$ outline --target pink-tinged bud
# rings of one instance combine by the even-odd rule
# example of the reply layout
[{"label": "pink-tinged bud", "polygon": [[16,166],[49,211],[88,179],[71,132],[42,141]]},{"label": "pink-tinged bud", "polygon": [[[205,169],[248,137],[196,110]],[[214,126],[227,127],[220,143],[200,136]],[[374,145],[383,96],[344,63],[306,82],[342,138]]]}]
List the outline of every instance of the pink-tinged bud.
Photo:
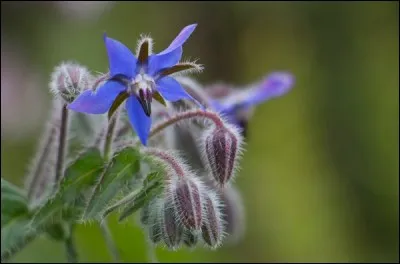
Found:
[{"label": "pink-tinged bud", "polygon": [[196,180],[189,178],[183,179],[178,179],[175,184],[171,188],[171,192],[174,206],[179,218],[181,222],[187,229],[192,230],[198,230],[201,228],[202,220],[202,198],[201,191],[202,187]]},{"label": "pink-tinged bud", "polygon": [[165,194],[167,199],[171,201],[177,214],[178,219],[183,226],[191,230],[200,230],[202,217],[202,195],[204,188],[202,182],[190,171],[182,160],[178,156],[168,152],[157,149],[151,149],[147,148],[145,152],[151,155],[154,160],[163,165],[166,173],[167,183],[166,192]]},{"label": "pink-tinged bud", "polygon": [[78,64],[67,62],[68,63],[63,63],[56,67],[51,75],[50,90],[56,97],[60,97],[69,103],[73,101],[81,92],[89,88],[92,77],[88,70],[84,67]]},{"label": "pink-tinged bud", "polygon": [[225,230],[229,238],[228,242],[234,243],[238,242],[242,238],[244,234],[245,228],[245,215],[243,203],[241,196],[237,189],[231,186],[226,189],[224,189],[221,195],[221,202],[225,205],[222,209],[222,214],[225,224]]},{"label": "pink-tinged bud", "polygon": [[212,132],[205,133],[204,146],[204,159],[208,169],[217,183],[221,186],[225,186],[233,177],[238,166],[238,161],[241,152],[242,138],[237,128],[226,123],[225,126],[217,127],[210,130]]},{"label": "pink-tinged bud", "polygon": [[224,237],[224,224],[221,213],[221,208],[218,197],[213,193],[209,193],[209,195],[205,197],[205,202],[204,207],[205,213],[202,227],[201,229],[204,242],[212,248],[214,249],[221,245],[222,241]]},{"label": "pink-tinged bud", "polygon": [[176,216],[176,213],[172,204],[168,199],[163,205],[162,210],[162,234],[164,242],[169,249],[176,250],[179,246],[183,237],[183,228],[180,224]]}]

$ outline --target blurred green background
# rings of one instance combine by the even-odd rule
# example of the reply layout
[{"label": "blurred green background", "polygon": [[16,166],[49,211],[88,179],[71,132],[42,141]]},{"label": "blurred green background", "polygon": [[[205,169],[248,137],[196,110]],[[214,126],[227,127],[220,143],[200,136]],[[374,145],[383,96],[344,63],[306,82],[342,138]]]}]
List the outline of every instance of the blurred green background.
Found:
[{"label": "blurred green background", "polygon": [[[103,32],[134,49],[140,33],[150,33],[155,40],[155,52],[163,50],[183,27],[198,22],[198,27],[183,48],[185,58],[199,59],[206,69],[197,79],[205,84],[220,81],[241,85],[260,80],[265,74],[277,70],[288,70],[296,76],[296,84],[289,94],[258,107],[250,123],[248,145],[236,183],[242,194],[246,210],[246,235],[240,243],[212,251],[203,249],[187,250],[171,253],[161,248],[156,251],[161,262],[307,262],[378,262],[399,261],[399,164],[398,160],[399,106],[399,2],[392,2],[190,2],[1,2],[1,103],[1,171],[3,177],[20,186],[50,107],[48,84],[53,67],[64,60],[75,60],[95,71],[106,71],[108,64],[102,37]],[[118,225],[116,219],[111,217],[112,231],[126,262],[142,262],[147,260],[143,234],[133,221]],[[111,261],[97,224],[78,226],[76,241],[81,261]],[[12,261],[35,262],[65,261],[63,245],[42,237],[21,251]]]}]

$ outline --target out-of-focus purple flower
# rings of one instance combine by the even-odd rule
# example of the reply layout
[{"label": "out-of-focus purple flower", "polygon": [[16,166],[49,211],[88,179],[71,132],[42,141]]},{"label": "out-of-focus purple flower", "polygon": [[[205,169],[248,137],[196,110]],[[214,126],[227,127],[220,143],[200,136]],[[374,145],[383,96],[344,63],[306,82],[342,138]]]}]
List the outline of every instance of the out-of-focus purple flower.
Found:
[{"label": "out-of-focus purple flower", "polygon": [[110,74],[110,78],[101,86],[96,91],[86,90],[67,107],[74,111],[92,114],[102,114],[108,112],[113,105],[119,104],[126,99],[126,108],[131,125],[136,132],[143,145],[146,145],[151,123],[151,103],[153,98],[161,103],[165,104],[164,99],[173,102],[183,99],[190,99],[201,105],[187,93],[176,80],[168,75],[181,71],[196,70],[201,70],[201,66],[191,63],[179,63],[183,52],[182,46],[192,33],[197,25],[193,24],[184,28],[166,49],[157,54],[151,54],[151,48],[152,42],[150,38],[143,38],[139,44],[139,48],[137,57],[122,43],[104,35],[104,39],[108,54]]},{"label": "out-of-focus purple flower", "polygon": [[[226,90],[227,95],[220,97],[213,97],[209,102],[210,106],[215,110],[221,113],[231,122],[240,126],[240,122],[237,118],[237,114],[241,111],[245,111],[266,101],[273,98],[282,96],[283,95],[290,91],[294,83],[294,77],[290,73],[282,72],[274,72],[266,77],[261,83],[248,89],[236,91],[226,88],[221,90]],[[222,85],[221,88],[225,88]]]}]

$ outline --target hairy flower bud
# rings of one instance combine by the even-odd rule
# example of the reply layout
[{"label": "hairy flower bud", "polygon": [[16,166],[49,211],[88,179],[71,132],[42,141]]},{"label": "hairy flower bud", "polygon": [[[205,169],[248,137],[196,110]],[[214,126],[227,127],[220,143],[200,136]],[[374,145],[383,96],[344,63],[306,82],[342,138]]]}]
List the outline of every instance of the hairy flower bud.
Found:
[{"label": "hairy flower bud", "polygon": [[88,89],[92,78],[88,70],[84,67],[78,64],[67,62],[68,63],[63,63],[56,67],[52,74],[51,79],[50,86],[50,90],[56,97],[60,97],[66,101],[67,103],[71,103],[83,90]]},{"label": "hairy flower bud", "polygon": [[177,212],[179,219],[185,227],[191,230],[198,230],[201,228],[202,218],[202,203],[201,186],[198,182],[193,179],[189,178],[183,179],[178,179],[176,183],[172,187],[171,193],[173,198],[173,202]]},{"label": "hairy flower bud", "polygon": [[204,155],[205,155],[204,159],[210,172],[217,183],[221,186],[223,186],[231,180],[238,166],[237,165],[241,150],[242,141],[242,137],[236,127],[226,124],[225,126],[217,127],[212,129],[211,132],[206,133],[203,141]]},{"label": "hairy flower bud", "polygon": [[171,201],[178,218],[181,224],[188,229],[200,230],[202,218],[202,195],[204,188],[202,182],[198,180],[196,176],[192,174],[183,161],[176,155],[157,149],[148,149],[145,151],[159,162],[164,165],[167,179],[166,198]]},{"label": "hairy flower bud", "polygon": [[232,243],[239,241],[243,236],[245,228],[245,216],[243,202],[240,193],[232,186],[227,187],[229,188],[224,189],[221,195],[221,202],[225,205],[222,209],[222,214],[225,224],[225,230],[229,237],[229,241]]},{"label": "hairy flower bud", "polygon": [[178,248],[182,240],[183,236],[183,228],[177,220],[176,213],[172,204],[171,201],[167,200],[163,205],[162,210],[162,233],[163,239],[168,248],[175,250]]},{"label": "hairy flower bud", "polygon": [[183,238],[183,242],[187,247],[192,248],[196,246],[199,240],[199,234],[196,232],[191,231],[187,230],[185,230]]},{"label": "hairy flower bud", "polygon": [[148,222],[148,231],[149,239],[155,244],[159,243],[163,237],[161,222],[161,220],[160,222],[162,216],[161,214],[162,212],[158,210],[159,211],[155,211],[154,214],[149,217]]},{"label": "hairy flower bud", "polygon": [[145,205],[144,205],[141,210],[140,213],[140,223],[143,225],[148,225],[149,223],[151,210],[150,212],[150,205],[149,203]]},{"label": "hairy flower bud", "polygon": [[209,195],[205,197],[205,212],[203,224],[201,229],[204,242],[212,248],[216,248],[221,245],[224,235],[224,224],[220,210],[221,210],[218,198],[215,193],[209,193]]}]

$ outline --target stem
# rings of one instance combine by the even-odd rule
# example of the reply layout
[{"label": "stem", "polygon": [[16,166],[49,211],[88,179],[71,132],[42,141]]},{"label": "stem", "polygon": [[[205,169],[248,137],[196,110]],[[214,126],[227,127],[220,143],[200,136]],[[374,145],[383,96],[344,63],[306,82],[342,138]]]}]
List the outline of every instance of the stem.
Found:
[{"label": "stem", "polygon": [[106,138],[104,144],[104,158],[106,162],[110,159],[109,158],[111,147],[112,146],[114,133],[118,117],[118,110],[117,110],[114,116],[109,121],[106,134]]},{"label": "stem", "polygon": [[68,263],[77,263],[78,261],[77,253],[75,245],[72,238],[72,232],[71,234],[65,241],[65,246],[66,250],[67,258]]},{"label": "stem", "polygon": [[160,132],[164,129],[173,124],[186,119],[197,118],[205,118],[212,121],[215,125],[217,127],[224,127],[224,124],[222,120],[218,115],[213,112],[206,110],[202,111],[198,110],[194,110],[192,111],[188,111],[176,114],[177,115],[173,116],[165,121],[163,121],[152,129],[149,134],[149,138]]},{"label": "stem", "polygon": [[67,133],[68,123],[68,111],[67,106],[68,105],[64,104],[61,111],[61,124],[59,138],[59,145],[57,158],[56,169],[56,173],[55,182],[58,183],[62,176],[63,172],[65,154],[66,144],[67,136],[66,138]]},{"label": "stem", "polygon": [[150,241],[146,244],[148,244],[147,248],[148,250],[147,249],[148,262],[151,263],[159,263],[158,259],[157,261],[156,251],[155,253],[155,248],[151,242]]},{"label": "stem", "polygon": [[[108,162],[110,157],[111,149],[113,141],[113,137],[116,126],[116,123],[119,116],[119,112],[118,109],[117,109],[113,117],[109,120],[104,146],[104,158],[105,162]],[[114,262],[120,262],[120,258],[117,246],[116,245],[113,240],[112,235],[108,226],[107,219],[105,218],[100,224],[100,228],[105,239],[108,248],[112,256]]]},{"label": "stem", "polygon": [[100,228],[104,237],[108,248],[112,256],[114,262],[120,262],[120,258],[118,250],[113,240],[112,235],[108,226],[106,219],[104,219],[100,224]]}]

